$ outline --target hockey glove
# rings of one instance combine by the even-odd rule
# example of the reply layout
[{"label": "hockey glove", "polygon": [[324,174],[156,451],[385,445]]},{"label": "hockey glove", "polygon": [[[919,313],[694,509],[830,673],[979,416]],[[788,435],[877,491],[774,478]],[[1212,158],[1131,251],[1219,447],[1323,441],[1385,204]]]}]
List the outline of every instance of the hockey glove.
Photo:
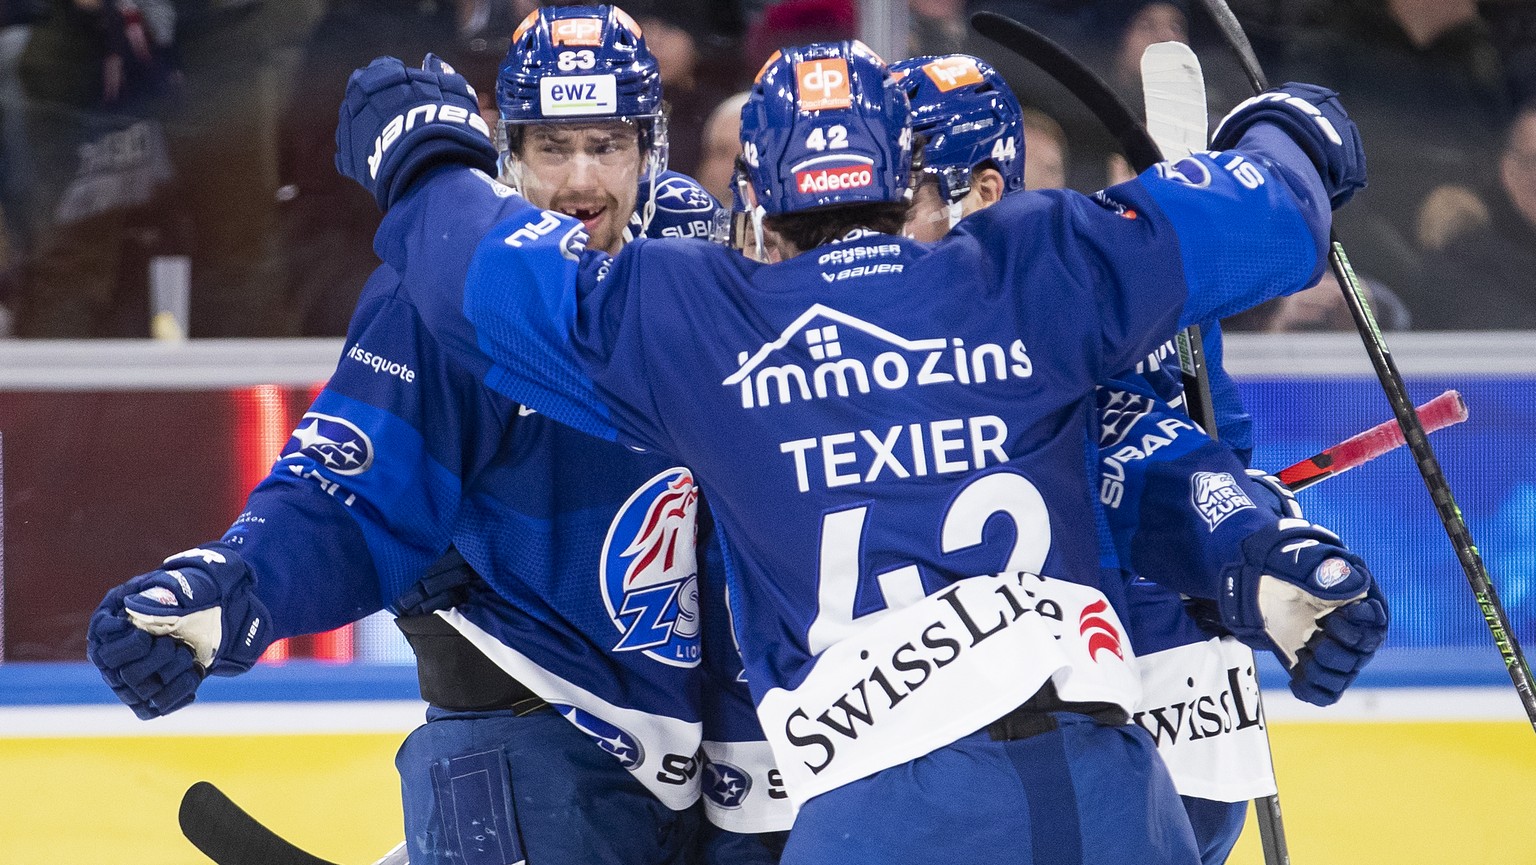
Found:
[{"label": "hockey glove", "polygon": [[89,627],[87,653],[114,691],[139,717],[147,719],[166,714],[192,702],[198,685],[206,674],[234,675],[248,670],[272,640],[271,619],[264,605],[254,594],[254,577],[236,552],[226,544],[214,543],[167,558],[162,569],[135,577],[109,592],[94,614]]},{"label": "hockey glove", "polygon": [[1309,84],[1288,83],[1243,101],[1224,118],[1212,137],[1211,149],[1220,150],[1235,147],[1249,127],[1262,122],[1272,124],[1284,131],[1308,156],[1318,171],[1334,210],[1342,206],[1367,182],[1365,156],[1358,129],[1343,108],[1335,91]]},{"label": "hockey glove", "polygon": [[1267,504],[1270,510],[1282,518],[1299,519],[1303,517],[1302,510],[1293,492],[1277,477],[1258,469],[1249,468],[1245,470],[1246,477],[1257,487],[1260,494],[1268,497],[1268,500],[1256,499],[1256,503],[1263,505]]},{"label": "hockey glove", "polygon": [[421,69],[411,69],[394,57],[381,57],[351,75],[338,117],[336,166],[340,173],[362,184],[375,198],[381,209],[387,210],[425,170],[440,164],[459,163],[495,175],[498,155],[485,122],[480,115],[476,95],[465,79],[434,55],[428,54]]},{"label": "hockey glove", "polygon": [[1257,531],[1243,542],[1244,561],[1229,567],[1223,575],[1218,603],[1224,626],[1251,648],[1272,650],[1291,675],[1290,686],[1295,697],[1322,707],[1336,702],[1385,640],[1389,618],[1385,599],[1361,560],[1347,551],[1333,533],[1303,520],[1281,519],[1275,528]]}]

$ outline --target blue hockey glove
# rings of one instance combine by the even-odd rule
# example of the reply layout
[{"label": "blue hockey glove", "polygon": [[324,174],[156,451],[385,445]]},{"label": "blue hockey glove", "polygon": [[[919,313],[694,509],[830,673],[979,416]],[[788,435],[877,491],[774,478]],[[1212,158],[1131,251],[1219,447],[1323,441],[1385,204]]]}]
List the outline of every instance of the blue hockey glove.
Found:
[{"label": "blue hockey glove", "polygon": [[1322,707],[1336,702],[1385,640],[1389,617],[1385,599],[1361,559],[1344,549],[1337,536],[1323,528],[1298,519],[1281,519],[1275,528],[1257,531],[1243,542],[1244,561],[1224,571],[1218,604],[1223,625],[1249,647],[1273,651],[1291,675],[1290,688],[1299,699]]},{"label": "blue hockey glove", "polygon": [[274,637],[269,613],[253,592],[255,580],[235,550],[224,543],[214,543],[167,558],[162,569],[138,576],[109,592],[94,614],[89,627],[87,653],[114,691],[139,717],[147,719],[166,714],[192,702],[198,685],[206,674],[233,675],[249,670]]},{"label": "blue hockey glove", "polygon": [[413,180],[429,168],[443,163],[460,163],[495,175],[498,155],[487,126],[480,114],[476,95],[465,79],[434,55],[428,54],[421,69],[411,69],[394,57],[381,57],[351,75],[338,117],[336,166],[340,173],[362,184],[375,198],[381,209],[387,210],[408,188]]},{"label": "blue hockey glove", "polygon": [[1293,492],[1277,477],[1258,469],[1249,468],[1245,470],[1246,476],[1258,489],[1261,494],[1267,496],[1267,500],[1256,501],[1260,504],[1266,504],[1276,515],[1284,518],[1299,519],[1303,517],[1302,510]]},{"label": "blue hockey glove", "polygon": [[1309,157],[1318,170],[1334,210],[1346,204],[1356,191],[1366,185],[1365,156],[1358,129],[1343,108],[1335,91],[1309,84],[1288,83],[1241,102],[1224,118],[1212,137],[1211,149],[1220,150],[1234,147],[1249,128],[1262,121],[1281,128]]}]

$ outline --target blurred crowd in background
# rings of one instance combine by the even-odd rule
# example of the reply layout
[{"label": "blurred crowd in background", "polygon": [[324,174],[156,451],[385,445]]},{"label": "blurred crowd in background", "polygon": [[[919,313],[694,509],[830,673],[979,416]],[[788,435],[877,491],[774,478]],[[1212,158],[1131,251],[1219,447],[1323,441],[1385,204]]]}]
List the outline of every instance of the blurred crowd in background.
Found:
[{"label": "blurred crowd in background", "polygon": [[[514,26],[537,4],[531,0],[0,0],[0,335],[43,338],[339,336],[375,260],[370,241],[380,215],[369,195],[337,175],[332,164],[335,113],[349,73],[382,53],[414,60],[433,50],[464,71],[494,114],[494,77]],[[1536,329],[1536,0],[1232,0],[1272,81],[1302,80],[1336,88],[1363,129],[1372,184],[1338,218],[1338,233],[1373,293],[1383,327],[1390,329]],[[965,51],[991,60],[1013,84],[1027,110],[1027,185],[1093,190],[1130,176],[1111,139],[1082,107],[1043,74],[968,31],[968,15],[983,8],[1016,17],[1072,48],[1138,107],[1140,52],[1151,43],[1174,39],[1194,45],[1204,64],[1213,122],[1246,95],[1246,80],[1195,3],[1175,0],[909,0],[908,56]],[[632,0],[618,3],[638,20],[660,64],[670,110],[671,168],[697,177],[727,203],[742,93],[768,55],[778,46],[859,36],[859,0]],[[1229,322],[1229,329],[1271,331],[1348,329],[1348,316],[1331,282]],[[188,303],[170,322],[153,313]]]}]

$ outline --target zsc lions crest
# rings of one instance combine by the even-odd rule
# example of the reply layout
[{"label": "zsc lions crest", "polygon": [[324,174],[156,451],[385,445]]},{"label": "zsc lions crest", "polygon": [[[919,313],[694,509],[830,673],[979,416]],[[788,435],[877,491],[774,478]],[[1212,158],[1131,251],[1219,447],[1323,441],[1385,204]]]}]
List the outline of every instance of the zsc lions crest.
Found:
[{"label": "zsc lions crest", "polygon": [[609,614],[621,636],[613,651],[642,651],[658,661],[680,667],[696,667],[700,658],[700,606],[695,542],[699,492],[688,469],[672,467],[649,480],[629,498],[610,526],[603,550],[600,578],[603,596]]}]

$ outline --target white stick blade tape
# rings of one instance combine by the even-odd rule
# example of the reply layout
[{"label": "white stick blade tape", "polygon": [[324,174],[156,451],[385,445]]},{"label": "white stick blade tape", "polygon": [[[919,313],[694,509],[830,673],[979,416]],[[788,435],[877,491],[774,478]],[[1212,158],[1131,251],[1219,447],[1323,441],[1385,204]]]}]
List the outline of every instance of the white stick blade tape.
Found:
[{"label": "white stick blade tape", "polygon": [[1194,52],[1185,44],[1171,41],[1153,44],[1146,49],[1141,60],[1141,66],[1148,131],[1159,146],[1165,159],[1174,160],[1183,158],[1194,152],[1206,149],[1208,142],[1205,86],[1199,61]]}]

